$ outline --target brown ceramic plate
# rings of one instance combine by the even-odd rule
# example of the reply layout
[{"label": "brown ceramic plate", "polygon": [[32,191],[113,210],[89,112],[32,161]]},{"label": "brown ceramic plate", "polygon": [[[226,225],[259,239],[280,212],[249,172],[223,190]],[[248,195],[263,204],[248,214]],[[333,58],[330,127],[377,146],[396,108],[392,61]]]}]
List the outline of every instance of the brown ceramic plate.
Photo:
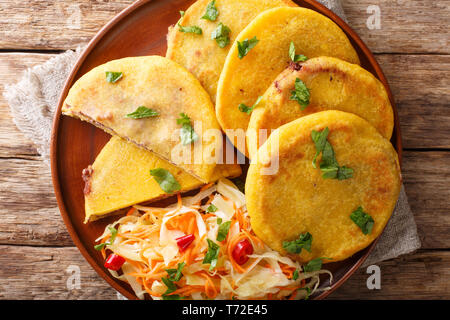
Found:
[{"label": "brown ceramic plate", "polygon": [[[141,0],[135,2],[110,21],[91,41],[71,72],[60,98],[58,107],[54,120],[51,147],[51,161],[53,182],[56,196],[62,217],[73,240],[83,255],[101,277],[128,299],[137,299],[128,285],[113,278],[103,266],[103,260],[99,252],[94,249],[94,240],[103,232],[105,225],[118,218],[113,217],[83,225],[84,215],[84,202],[83,191],[84,183],[81,176],[82,169],[93,163],[97,155],[111,136],[87,123],[61,115],[61,106],[72,84],[81,76],[94,67],[111,60],[129,56],[156,55],[165,55],[166,47],[166,36],[169,25],[176,23],[179,18],[179,11],[187,9],[194,1],[190,0]],[[342,20],[328,9],[312,0],[297,0],[300,6],[312,9],[330,18],[344,30],[358,52],[362,66],[378,77],[387,89],[395,112],[395,127],[392,141],[401,159],[401,137],[397,111],[386,78],[371,52],[352,29]],[[328,264],[326,268],[333,272],[334,280],[331,290],[315,296],[316,299],[323,299],[342,284],[361,265],[375,245],[374,242],[371,246],[342,262]]]}]

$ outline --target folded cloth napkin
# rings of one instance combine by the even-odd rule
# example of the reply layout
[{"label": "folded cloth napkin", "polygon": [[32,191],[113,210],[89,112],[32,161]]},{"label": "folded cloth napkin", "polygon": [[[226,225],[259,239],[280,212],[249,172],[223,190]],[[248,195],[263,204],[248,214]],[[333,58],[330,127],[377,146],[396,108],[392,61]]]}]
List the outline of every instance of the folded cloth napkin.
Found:
[{"label": "folded cloth napkin", "polygon": [[[22,79],[17,84],[5,86],[4,96],[8,101],[15,124],[29,138],[35,143],[44,161],[49,165],[49,150],[52,122],[52,118],[57,106],[58,99],[64,83],[70,72],[72,67],[83,50],[79,48],[75,51],[70,50],[50,59],[46,62],[29,69],[25,73]],[[371,254],[365,262],[365,266],[410,253],[421,247],[414,218],[408,203],[404,188],[403,186],[396,207],[391,219]],[[341,5],[340,0],[320,0],[319,2],[326,6],[345,20],[345,16]]]}]

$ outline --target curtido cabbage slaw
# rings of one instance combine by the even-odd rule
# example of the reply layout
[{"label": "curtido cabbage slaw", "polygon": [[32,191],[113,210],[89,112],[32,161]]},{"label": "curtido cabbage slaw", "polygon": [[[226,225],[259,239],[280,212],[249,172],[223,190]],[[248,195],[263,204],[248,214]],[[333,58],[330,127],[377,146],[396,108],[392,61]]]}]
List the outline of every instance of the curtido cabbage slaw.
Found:
[{"label": "curtido cabbage slaw", "polygon": [[101,251],[106,261],[105,265],[114,277],[130,284],[138,299],[144,299],[146,294],[155,300],[196,299],[305,299],[316,291],[329,289],[319,289],[319,275],[323,273],[329,274],[331,284],[332,274],[324,269],[306,273],[299,263],[269,248],[252,231],[248,214],[245,205],[245,196],[230,180],[222,179],[216,183],[204,186],[196,196],[182,198],[178,193],[178,203],[165,208],[159,208],[136,205],[130,209],[126,216],[107,226],[104,232],[96,241],[101,241],[95,248]]}]

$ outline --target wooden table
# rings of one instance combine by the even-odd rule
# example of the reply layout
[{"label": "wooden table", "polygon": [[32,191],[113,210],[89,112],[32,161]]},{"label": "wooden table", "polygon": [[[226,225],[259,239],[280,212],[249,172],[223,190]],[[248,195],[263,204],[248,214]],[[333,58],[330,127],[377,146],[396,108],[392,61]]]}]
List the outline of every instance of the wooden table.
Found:
[{"label": "wooden table", "polygon": [[[409,200],[417,222],[423,247],[416,253],[381,263],[381,290],[370,290],[366,288],[367,273],[362,268],[329,298],[338,299],[450,299],[450,55],[448,23],[450,16],[450,0],[342,0],[351,25],[374,52],[390,83],[399,109],[404,143],[403,176]],[[15,127],[6,101],[0,96],[0,299],[117,299],[116,292],[92,270],[73,244],[58,213],[49,170],[38,154],[34,145]],[[28,1],[0,0],[0,86],[16,82],[26,68],[45,61],[59,53],[86,43],[112,17],[133,1],[129,0],[106,1],[102,0],[34,0]],[[378,5],[381,11],[381,29],[369,30],[366,23],[368,17],[367,8],[371,5]],[[80,288],[66,289],[71,271],[79,266],[81,274]]]}]

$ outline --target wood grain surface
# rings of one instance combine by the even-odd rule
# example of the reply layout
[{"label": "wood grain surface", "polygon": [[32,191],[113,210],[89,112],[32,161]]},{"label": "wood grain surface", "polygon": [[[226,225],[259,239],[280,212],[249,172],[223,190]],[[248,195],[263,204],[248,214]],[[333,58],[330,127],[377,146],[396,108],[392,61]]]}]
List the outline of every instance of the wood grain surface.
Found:
[{"label": "wood grain surface", "polygon": [[[343,5],[351,25],[374,52],[389,81],[399,110],[404,144],[403,175],[407,194],[416,219],[423,249],[413,254],[388,261],[379,264],[382,276],[381,290],[368,290],[366,284],[367,276],[365,268],[360,269],[344,285],[331,295],[330,299],[450,299],[450,187],[450,67],[448,19],[450,14],[449,1],[342,0]],[[0,264],[0,299],[118,299],[117,294],[85,261],[71,241],[57,209],[48,167],[41,159],[33,143],[14,126],[7,102],[0,95]],[[7,0],[0,0],[0,87],[16,82],[27,68],[43,62],[63,50],[75,48],[86,43],[106,22],[132,2],[124,0],[114,1],[93,0],[59,1],[35,0],[30,2]],[[368,7],[376,4],[380,8],[381,29],[369,30],[366,23],[369,16]],[[81,273],[80,289],[67,289],[71,274],[78,267]]]}]

